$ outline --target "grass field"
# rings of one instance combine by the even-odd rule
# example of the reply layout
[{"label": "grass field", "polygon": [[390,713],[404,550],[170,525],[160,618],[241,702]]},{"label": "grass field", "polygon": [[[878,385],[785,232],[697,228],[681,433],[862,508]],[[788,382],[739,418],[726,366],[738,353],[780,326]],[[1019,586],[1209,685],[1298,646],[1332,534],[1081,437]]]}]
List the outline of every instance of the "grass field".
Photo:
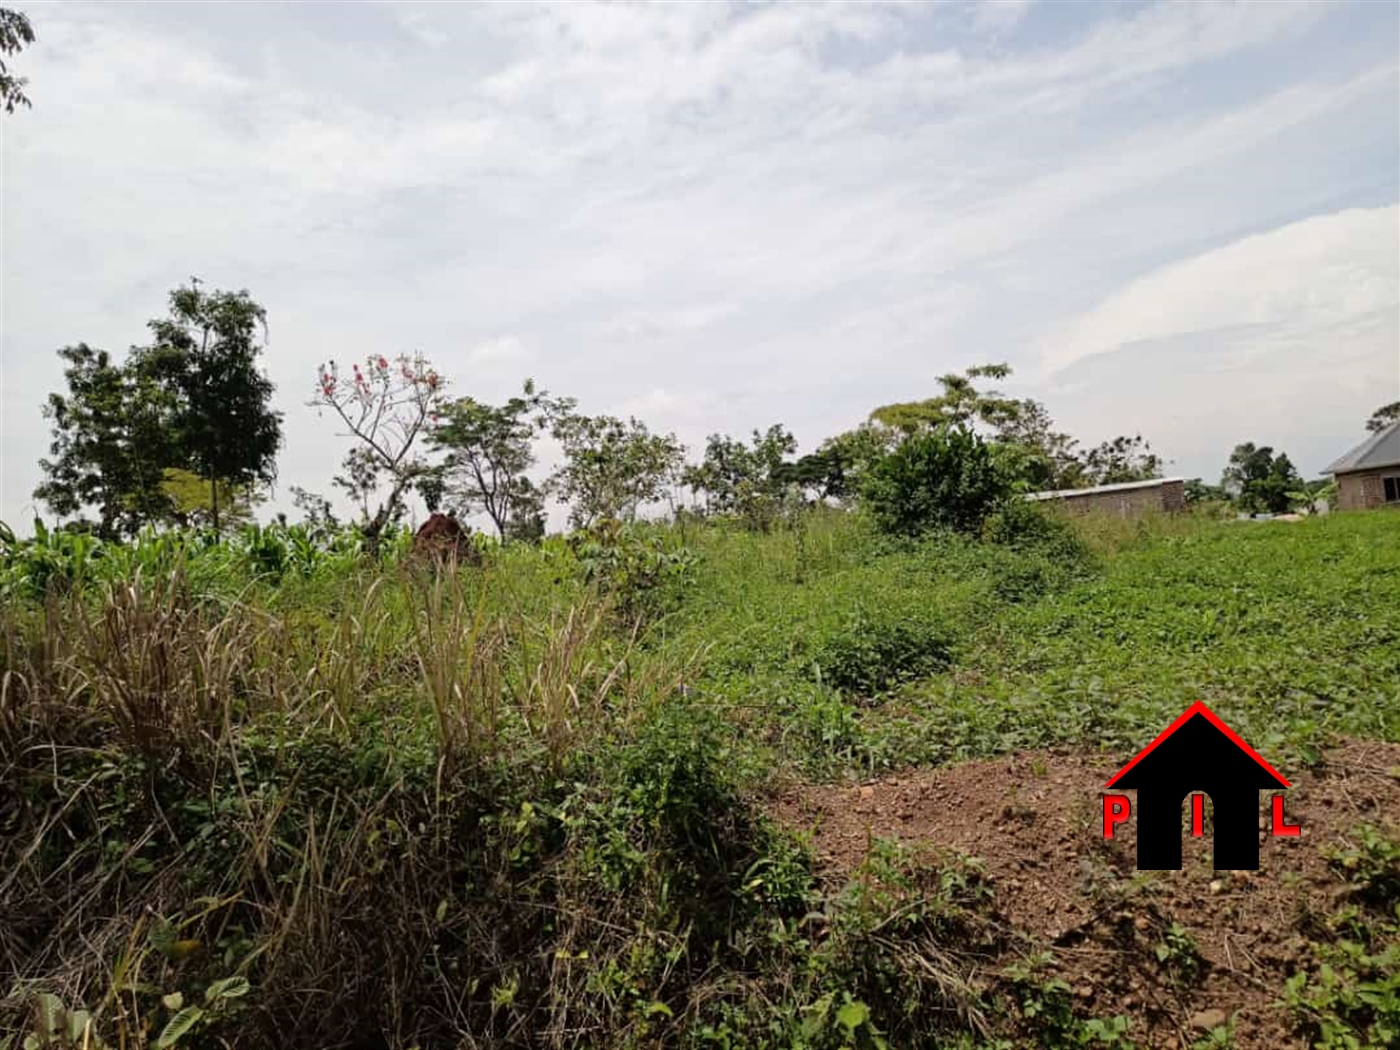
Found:
[{"label": "grass field", "polygon": [[[14,982],[0,1006],[0,1028],[41,1046],[635,1046],[794,1047],[1132,1045],[1146,1033],[1136,1018],[1088,1014],[1035,972],[1044,960],[989,916],[999,890],[971,861],[925,863],[877,841],[853,878],[825,873],[800,835],[769,818],[773,792],[1061,745],[1125,759],[1197,698],[1291,770],[1316,766],[1343,736],[1400,743],[1400,517],[1385,511],[1274,524],[1175,518],[1063,527],[1003,518],[982,541],[946,536],[901,543],[878,537],[855,515],[813,512],[766,535],[700,521],[636,529],[621,536],[486,549],[482,565],[444,574],[411,562],[401,541],[374,564],[295,530],[259,530],[222,543],[170,536],[112,549],[58,533],[8,547],[0,573],[0,972]],[[1351,866],[1372,930],[1325,1010],[1305,982],[1283,1013],[1300,1044],[1367,1046],[1400,1021],[1393,954],[1400,848],[1378,831]],[[950,961],[960,953],[997,962],[976,978]]]}]

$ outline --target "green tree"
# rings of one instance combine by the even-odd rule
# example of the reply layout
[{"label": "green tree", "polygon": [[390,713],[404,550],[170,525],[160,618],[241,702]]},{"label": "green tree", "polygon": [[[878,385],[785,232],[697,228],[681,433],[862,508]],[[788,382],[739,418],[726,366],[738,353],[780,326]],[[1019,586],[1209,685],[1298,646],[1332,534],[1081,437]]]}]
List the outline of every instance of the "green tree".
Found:
[{"label": "green tree", "polygon": [[213,529],[220,529],[220,495],[276,481],[276,455],[282,443],[281,414],[270,407],[274,386],[259,367],[258,330],[266,334],[266,312],[247,292],[202,291],[198,279],[170,293],[170,316],[149,323],[156,340],[151,346],[134,351],[129,366],[139,375],[163,387],[174,407],[170,420],[183,455],[181,464],[204,478],[209,490],[209,519]]},{"label": "green tree", "polygon": [[962,374],[950,373],[937,378],[942,390],[938,396],[918,401],[889,404],[875,409],[869,418],[908,435],[946,425],[972,429],[977,423],[996,429],[1021,411],[1021,403],[994,390],[978,390],[975,380],[984,379],[1003,380],[1012,374],[1012,368],[1004,362],[971,367]]},{"label": "green tree", "polygon": [[1120,436],[1105,442],[1085,453],[1081,460],[1081,474],[1085,485],[1103,485],[1147,480],[1161,477],[1163,465],[1161,457],[1152,452],[1149,444],[1140,434],[1132,437]]},{"label": "green tree", "polygon": [[856,428],[826,439],[815,452],[799,459],[793,467],[793,478],[805,488],[813,490],[821,498],[845,502],[857,498],[864,477],[898,444],[901,433],[881,424],[867,421]]},{"label": "green tree", "polygon": [[[1103,463],[1090,463],[1076,451],[1077,441],[1068,434],[1058,431],[1045,405],[1032,399],[1012,399],[996,389],[983,389],[980,381],[1008,379],[1013,370],[1005,362],[971,367],[961,374],[951,373],[938,378],[942,393],[926,400],[881,406],[871,414],[872,421],[907,435],[942,426],[964,427],[1009,448],[1004,463],[1024,482],[1035,489],[1067,489],[1093,483],[1091,475],[1104,473]],[[1111,450],[1111,442],[1088,454],[1103,459]]]},{"label": "green tree", "polygon": [[1281,452],[1275,455],[1271,446],[1257,446],[1250,441],[1236,446],[1222,475],[1222,486],[1241,508],[1252,512],[1265,511],[1273,513],[1285,513],[1291,505],[1291,493],[1301,488],[1301,479],[1287,455]]},{"label": "green tree", "polygon": [[782,424],[773,424],[764,432],[754,430],[749,444],[725,435],[713,434],[708,438],[704,458],[700,464],[686,467],[682,473],[682,482],[696,491],[704,493],[707,511],[728,514],[749,510],[763,516],[757,504],[778,501],[790,480],[793,464],[786,463],[786,457],[796,451],[797,442]]},{"label": "green tree", "polygon": [[1376,410],[1366,422],[1366,430],[1373,433],[1378,432],[1400,419],[1400,400],[1382,406]]},{"label": "green tree", "polygon": [[1015,403],[1015,408],[1003,412],[996,428],[996,440],[1016,450],[1016,474],[1033,489],[1042,490],[1072,489],[1086,485],[1086,463],[1076,450],[1078,442],[1067,434],[1056,430],[1052,419],[1044,405],[1032,399],[1024,399]]},{"label": "green tree", "polygon": [[862,497],[876,524],[884,532],[913,536],[939,527],[966,532],[977,532],[986,518],[1012,491],[1013,479],[1000,449],[963,426],[944,427],[910,436],[870,471],[862,489]]},{"label": "green tree", "polygon": [[334,481],[360,508],[360,526],[368,552],[377,555],[384,530],[401,519],[406,510],[406,495],[434,470],[419,452],[419,439],[440,411],[445,383],[422,354],[412,356],[402,355],[392,362],[382,355],[369,355],[364,369],[353,363],[350,376],[342,375],[335,360],[319,366],[316,394],[307,404],[320,410],[330,410],[347,429],[347,435],[357,442],[342,460],[342,472]]},{"label": "green tree", "polygon": [[191,471],[178,468],[165,468],[161,489],[169,501],[173,519],[180,525],[212,525],[216,502],[224,527],[236,527],[253,522],[254,507],[263,500],[262,493],[248,486],[237,487],[227,482],[219,481],[217,491],[212,491],[206,479]]},{"label": "green tree", "polygon": [[42,410],[53,426],[49,457],[39,460],[45,478],[33,494],[61,518],[73,515],[88,507],[96,508],[98,534],[107,539],[133,533],[145,523],[169,516],[171,501],[162,486],[166,466],[186,462],[170,424],[173,405],[161,386],[113,361],[109,353],[80,343],[58,351],[67,365],[64,374],[67,392],[50,394]]},{"label": "green tree", "polygon": [[[0,55],[11,56],[18,54],[25,46],[34,42],[35,38],[30,21],[25,14],[9,9],[0,8]],[[28,81],[11,73],[4,59],[0,57],[0,102],[7,114],[12,114],[17,106],[32,107],[31,102],[23,90]]]},{"label": "green tree", "polygon": [[[483,511],[492,521],[502,539],[508,535],[518,513],[529,517],[540,512],[538,494],[525,473],[535,464],[534,441],[555,420],[563,418],[573,408],[573,400],[550,398],[546,392],[536,390],[532,380],[526,380],[521,395],[496,406],[465,397],[443,405],[438,422],[429,429],[428,442],[447,453],[441,476],[445,483],[445,495],[459,516]],[[522,522],[523,533],[529,534],[532,528]]]},{"label": "green tree", "polygon": [[609,518],[631,522],[641,506],[659,500],[677,479],[683,463],[684,448],[673,434],[653,435],[644,424],[634,418],[625,421],[609,416],[592,417],[570,414],[556,420],[553,432],[564,448],[565,462],[549,479],[548,489],[571,506],[570,523],[581,529],[600,519]]}]

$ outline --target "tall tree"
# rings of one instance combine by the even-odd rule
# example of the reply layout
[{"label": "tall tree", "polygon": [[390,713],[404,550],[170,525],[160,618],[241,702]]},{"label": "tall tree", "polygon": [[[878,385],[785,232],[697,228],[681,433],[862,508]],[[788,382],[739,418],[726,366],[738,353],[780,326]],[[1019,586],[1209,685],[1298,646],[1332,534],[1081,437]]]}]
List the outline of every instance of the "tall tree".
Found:
[{"label": "tall tree", "polygon": [[1090,485],[1103,485],[1147,480],[1162,477],[1163,459],[1151,451],[1150,444],[1140,435],[1122,436],[1106,441],[1083,454],[1081,462],[1084,482]]},{"label": "tall tree", "polygon": [[80,343],[58,351],[67,365],[64,374],[67,392],[50,394],[42,411],[52,424],[51,457],[39,460],[45,478],[33,495],[61,517],[77,514],[87,507],[96,508],[98,533],[105,538],[134,533],[142,524],[168,516],[172,503],[162,487],[165,468],[186,461],[170,424],[173,406],[167,393],[157,384],[112,360],[110,353]]},{"label": "tall tree", "polygon": [[1378,408],[1367,421],[1366,428],[1371,433],[1378,432],[1400,419],[1400,401],[1395,401]]},{"label": "tall tree", "polygon": [[652,434],[643,423],[634,418],[625,421],[609,416],[592,417],[569,414],[556,422],[553,433],[563,446],[566,462],[549,478],[549,490],[571,505],[570,521],[579,529],[603,518],[633,521],[640,506],[659,500],[678,476],[684,459],[684,448],[673,434]]},{"label": "tall tree", "polygon": [[778,498],[788,483],[793,465],[785,462],[786,457],[796,451],[797,442],[782,424],[772,424],[764,433],[754,429],[750,444],[721,434],[713,434],[708,437],[703,462],[683,469],[681,481],[705,496],[707,508],[718,513],[734,513],[746,500]]},{"label": "tall tree", "polygon": [[[443,405],[438,422],[427,432],[430,444],[448,453],[441,469],[447,498],[458,514],[485,512],[503,540],[511,531],[517,512],[529,518],[539,512],[537,493],[525,473],[535,464],[534,441],[554,421],[562,418],[574,407],[571,399],[550,398],[546,391],[536,390],[532,380],[525,380],[521,394],[496,407],[467,396]],[[522,532],[528,534],[532,529],[523,526]]]},{"label": "tall tree", "polygon": [[944,425],[966,427],[982,424],[994,429],[1019,412],[1020,402],[1007,398],[997,390],[979,390],[976,381],[983,379],[1001,380],[1011,375],[1012,368],[1003,362],[968,368],[963,374],[949,373],[937,378],[943,392],[934,397],[919,401],[889,404],[875,409],[869,417],[874,421],[908,434],[916,433]]},{"label": "tall tree", "polygon": [[333,480],[361,509],[360,525],[369,553],[377,553],[384,531],[404,515],[406,494],[433,470],[419,451],[419,439],[440,410],[445,382],[422,354],[413,356],[401,355],[392,363],[385,357],[371,354],[363,371],[357,363],[346,377],[333,359],[319,368],[317,392],[308,404],[319,409],[330,409],[357,442],[342,461],[342,473]]},{"label": "tall tree", "polygon": [[172,420],[179,442],[188,456],[189,468],[204,479],[209,489],[210,524],[217,530],[220,526],[220,490],[238,490],[276,481],[275,458],[281,444],[281,414],[270,407],[273,385],[259,367],[258,331],[266,332],[266,312],[247,292],[203,291],[197,279],[169,294],[170,316],[149,323],[156,342],[133,353],[132,368],[167,389],[176,406]]},{"label": "tall tree", "polygon": [[1032,399],[1024,399],[1015,403],[1015,407],[1003,413],[996,427],[997,441],[1019,450],[1017,474],[1031,487],[1042,490],[1071,489],[1086,484],[1086,462],[1076,450],[1078,442],[1067,434],[1056,430],[1053,420],[1044,405]]},{"label": "tall tree", "polygon": [[1222,487],[1246,510],[1279,513],[1287,511],[1291,503],[1291,493],[1301,488],[1301,479],[1287,455],[1281,452],[1275,455],[1271,446],[1257,446],[1250,441],[1236,446],[1222,475]]},{"label": "tall tree", "polygon": [[[34,42],[35,38],[30,21],[24,13],[0,7],[0,55],[11,56],[18,54],[25,46]],[[31,103],[24,90],[28,80],[11,73],[4,59],[0,57],[0,102],[7,114],[12,114],[17,106],[32,107]]]}]

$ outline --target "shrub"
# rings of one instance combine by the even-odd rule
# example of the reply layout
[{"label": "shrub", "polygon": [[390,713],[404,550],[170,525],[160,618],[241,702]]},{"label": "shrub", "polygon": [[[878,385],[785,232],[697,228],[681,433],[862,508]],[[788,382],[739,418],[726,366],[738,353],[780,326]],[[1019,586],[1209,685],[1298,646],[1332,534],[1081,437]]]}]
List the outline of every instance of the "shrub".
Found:
[{"label": "shrub", "polygon": [[994,447],[966,429],[945,427],[909,437],[871,471],[861,493],[865,503],[880,531],[912,537],[937,528],[948,528],[964,532],[978,532],[989,514],[1010,495],[1012,485],[1011,476]]},{"label": "shrub", "polygon": [[942,625],[928,620],[856,607],[836,626],[816,641],[812,653],[812,663],[822,680],[840,690],[869,695],[882,691],[898,683],[931,674],[944,668],[950,660],[950,638]]}]

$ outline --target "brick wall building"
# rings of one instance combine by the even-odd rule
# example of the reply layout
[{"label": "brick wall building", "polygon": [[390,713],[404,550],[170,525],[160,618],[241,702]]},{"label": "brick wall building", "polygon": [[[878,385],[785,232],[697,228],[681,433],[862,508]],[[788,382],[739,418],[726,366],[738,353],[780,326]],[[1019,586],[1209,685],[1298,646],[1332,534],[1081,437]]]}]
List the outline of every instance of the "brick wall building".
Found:
[{"label": "brick wall building", "polygon": [[1105,513],[1125,518],[1135,518],[1151,512],[1176,512],[1184,507],[1184,481],[1180,478],[1164,478],[1144,481],[1114,484],[1082,489],[1060,490],[1035,493],[1027,497],[1033,500],[1053,503],[1071,514]]},{"label": "brick wall building", "polygon": [[1390,504],[1400,504],[1400,420],[1377,432],[1329,466],[1325,472],[1335,475],[1338,485],[1338,508],[1344,510],[1358,510]]}]

